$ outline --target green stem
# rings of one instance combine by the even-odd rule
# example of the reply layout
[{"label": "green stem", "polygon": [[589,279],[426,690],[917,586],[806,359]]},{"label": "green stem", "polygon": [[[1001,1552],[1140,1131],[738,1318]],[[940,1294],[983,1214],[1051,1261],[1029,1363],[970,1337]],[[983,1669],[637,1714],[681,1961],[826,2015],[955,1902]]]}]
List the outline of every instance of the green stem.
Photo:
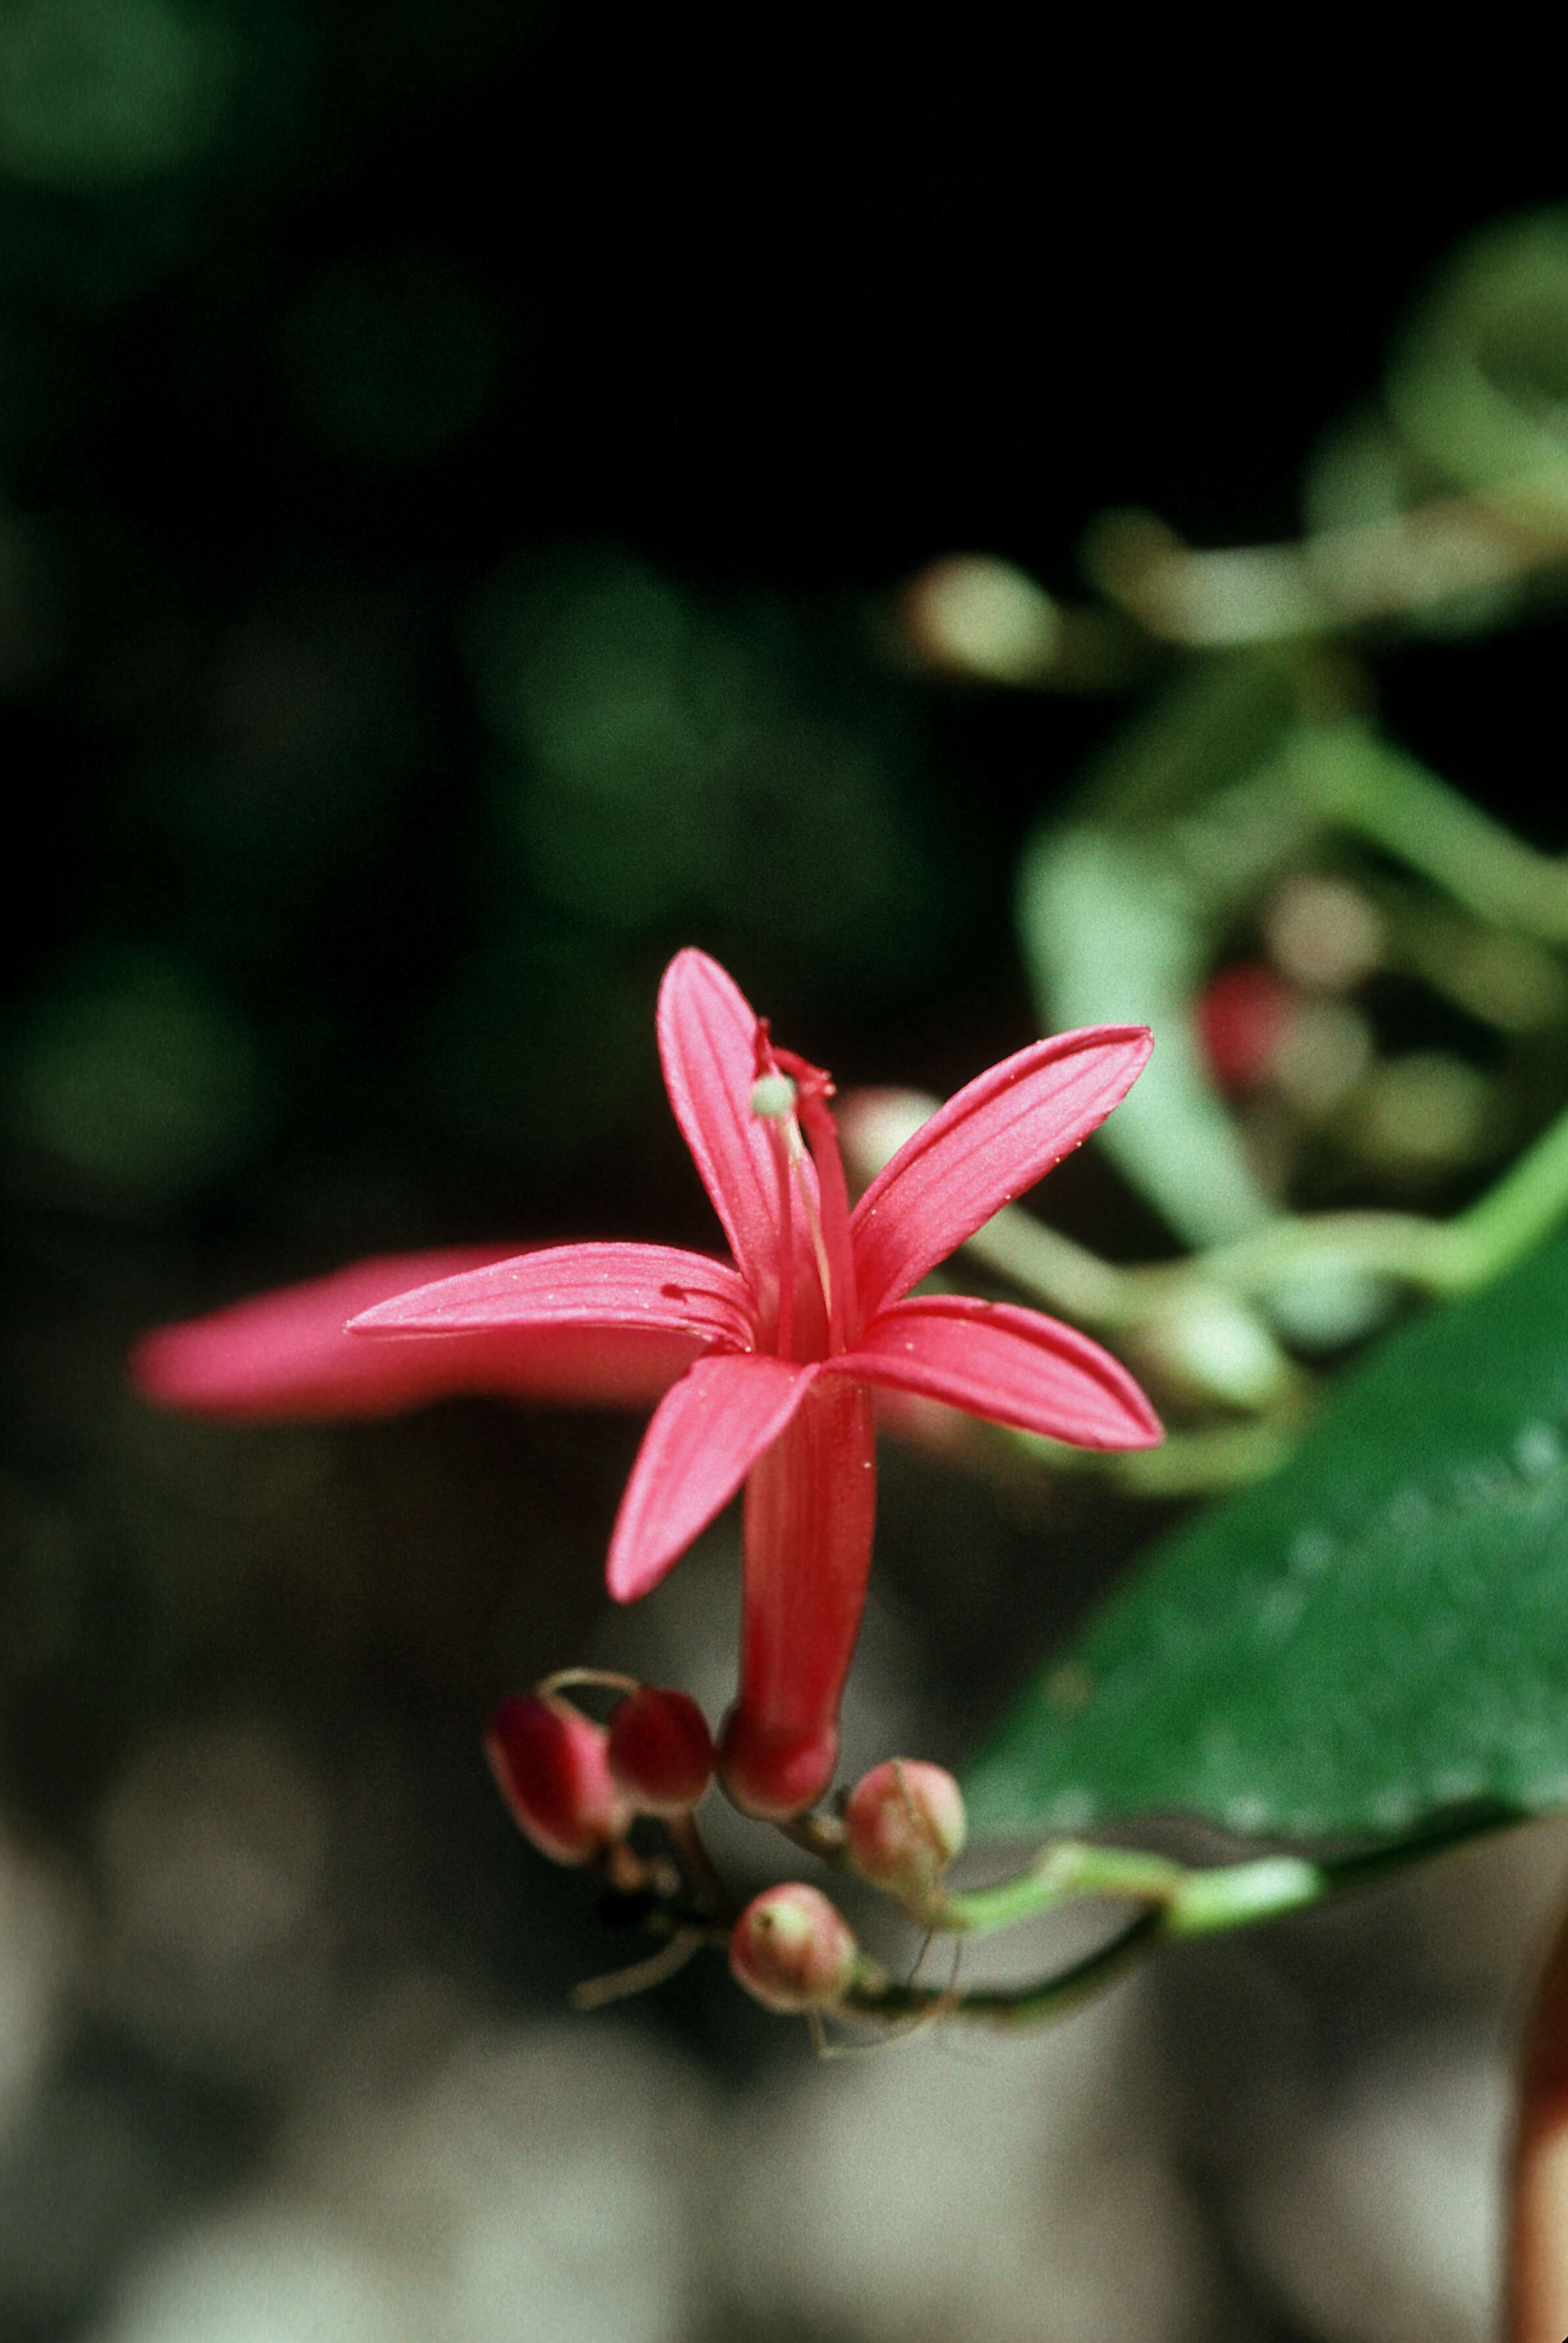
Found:
[{"label": "green stem", "polygon": [[1473,1841],[1523,1824],[1532,1817],[1504,1805],[1478,1802],[1441,1817],[1412,1837],[1328,1857],[1322,1865],[1327,1893],[1337,1896],[1377,1885],[1445,1853],[1460,1849]]},{"label": "green stem", "polygon": [[1004,1206],[967,1241],[966,1251],[972,1257],[1072,1320],[1106,1330],[1126,1325],[1143,1314],[1142,1282],[1044,1224],[1021,1206]]},{"label": "green stem", "polygon": [[1285,1280],[1328,1270],[1386,1276],[1435,1293],[1452,1292],[1462,1285],[1464,1271],[1452,1225],[1407,1213],[1371,1209],[1302,1216],[1282,1216],[1242,1238],[1214,1248],[1200,1258],[1202,1275],[1228,1291],[1264,1301]]},{"label": "green stem", "polygon": [[[998,2027],[1019,2029],[1052,2019],[1098,1995],[1167,1944],[1270,1917],[1317,1900],[1324,1891],[1324,1875],[1315,1866],[1292,1857],[1266,1858],[1239,1865],[1191,1871],[1156,1856],[1070,1844],[1050,1850],[1022,1879],[964,1898],[948,1898],[946,1916],[932,1925],[977,1931],[1042,1910],[1075,1893],[1147,1896],[1145,1906],[1104,1945],[1053,1976],[1020,1989],[986,1988],[960,1992],[894,1980],[868,1962],[841,2006],[854,2016],[892,2022],[954,2015]],[[965,1917],[951,1916],[961,1904]]]},{"label": "green stem", "polygon": [[1490,926],[1520,930],[1550,943],[1568,942],[1568,871],[1561,862],[1535,852],[1414,759],[1379,739],[1362,724],[1315,727],[1298,735],[1287,759],[1292,779],[1312,803],[1421,873]]},{"label": "green stem", "polygon": [[1142,1910],[1105,1945],[1046,1981],[1017,1991],[981,1988],[964,1992],[892,1980],[869,1965],[840,2006],[849,2014],[883,2021],[917,2020],[953,2015],[1007,2029],[1021,2028],[1060,2016],[1096,1996],[1149,1956],[1161,1942],[1158,1908]]},{"label": "green stem", "polygon": [[1568,1112],[1563,1111],[1485,1194],[1450,1223],[1457,1261],[1467,1286],[1485,1285],[1526,1255],[1568,1215]]},{"label": "green stem", "polygon": [[1191,1868],[1157,1855],[1061,1840],[1048,1847],[1025,1872],[987,1888],[950,1893],[932,1905],[925,1916],[934,1930],[982,1935],[1092,1896],[1131,1898],[1157,1908],[1162,1936],[1174,1939],[1241,1925],[1314,1901],[1324,1892],[1325,1874],[1320,1866],[1293,1856],[1263,1857],[1235,1865]]},{"label": "green stem", "polygon": [[[870,1958],[862,1958],[853,1986],[838,2006],[845,2015],[885,2023],[917,2022],[951,2016],[1012,2030],[1049,2020],[1093,1997],[1165,1946],[1254,1924],[1377,1884],[1436,1855],[1526,1819],[1510,1809],[1479,1804],[1443,1817],[1417,1837],[1312,1861],[1286,1854],[1231,1865],[1192,1867],[1149,1852],[1060,1840],[1049,1846],[1020,1874],[984,1888],[940,1895],[913,1918],[931,1934],[979,1936],[1091,1897],[1127,1899],[1141,1907],[1102,1945],[1065,1969],[1024,1987],[963,1990],[895,1979]],[[573,1997],[585,2009],[660,1982],[702,1946],[722,1946],[729,1938],[726,1920],[670,1905],[648,1916],[649,1929],[672,1940],[664,1952],[608,1978],[590,1982]],[[831,1860],[843,1861],[841,1845],[830,1825],[793,1826],[789,1835]]]},{"label": "green stem", "polygon": [[1259,1922],[1368,1886],[1523,1819],[1505,1808],[1476,1806],[1439,1823],[1418,1838],[1313,1862],[1292,1855],[1268,1856],[1237,1865],[1192,1868],[1151,1855],[1065,1841],[1045,1851],[1025,1874],[994,1887],[950,1896],[927,1917],[930,1926],[975,1935],[1050,1909],[1084,1895],[1132,1896],[1145,1907],[1103,1946],[1050,1978],[1019,1989],[947,1990],[893,1980],[868,1962],[843,2007],[855,2016],[896,2021],[951,2015],[1012,2029],[1048,2020],[1097,1995],[1166,1945]]},{"label": "green stem", "polygon": [[1308,1417],[1305,1409],[1293,1411],[1287,1420],[1215,1424],[1170,1432],[1159,1447],[1141,1451],[1110,1452],[1080,1449],[1003,1426],[990,1429],[990,1446],[1061,1473],[1094,1473],[1141,1497],[1161,1500],[1206,1494],[1240,1486],[1263,1478],[1279,1468],[1293,1452]]},{"label": "green stem", "polygon": [[922,1916],[932,1929],[966,1935],[983,1935],[1092,1896],[1131,1897],[1159,1908],[1162,1936],[1173,1940],[1246,1925],[1374,1883],[1523,1820],[1513,1808],[1480,1803],[1441,1818],[1408,1839],[1311,1860],[1289,1854],[1256,1857],[1236,1865],[1191,1866],[1145,1851],[1111,1848],[1070,1839],[1054,1842],[1016,1876],[977,1890],[950,1892]]},{"label": "green stem", "polygon": [[1156,1904],[1164,1903],[1186,1877],[1181,1865],[1157,1855],[1064,1840],[1048,1845],[1024,1873],[984,1888],[947,1893],[935,1901],[925,1916],[931,1927],[945,1932],[981,1936],[1091,1896],[1127,1896]]}]

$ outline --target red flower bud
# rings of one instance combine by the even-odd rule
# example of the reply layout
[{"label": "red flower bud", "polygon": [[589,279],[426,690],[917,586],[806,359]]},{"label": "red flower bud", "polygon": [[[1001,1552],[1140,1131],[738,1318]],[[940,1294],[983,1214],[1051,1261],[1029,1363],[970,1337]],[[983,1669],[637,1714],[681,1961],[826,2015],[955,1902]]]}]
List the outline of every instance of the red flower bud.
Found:
[{"label": "red flower bud", "polygon": [[837,1908],[817,1889],[799,1884],[783,1884],[765,1891],[751,1901],[734,1926],[729,1943],[730,1967],[739,1983],[767,2008],[787,2016],[831,2007],[843,1999],[853,1980],[859,1957],[856,1939]]},{"label": "red flower bud", "polygon": [[1210,1071],[1221,1091],[1243,1095],[1256,1089],[1270,1075],[1290,1027],[1296,1005],[1293,991],[1267,963],[1249,962],[1231,966],[1211,978],[1201,996],[1195,1011],[1199,1035]]},{"label": "red flower bud", "polygon": [[691,1698],[679,1691],[643,1685],[622,1700],[614,1710],[608,1727],[608,1757],[614,1777],[641,1811],[674,1819],[689,1811],[699,1801],[711,1780],[717,1758],[713,1741],[700,1709]]},{"label": "red flower bud", "polygon": [[959,1785],[944,1768],[921,1761],[890,1760],[868,1772],[851,1792],[845,1811],[846,1847],[854,1866],[864,1877],[901,1896],[929,1896],[945,1866],[960,1852],[967,1835],[967,1815]]},{"label": "red flower bud", "polygon": [[490,1718],[484,1745],[493,1774],[516,1823],[545,1855],[569,1865],[588,1862],[626,1835],[632,1814],[609,1769],[606,1732],[562,1700],[528,1694],[505,1700]]}]

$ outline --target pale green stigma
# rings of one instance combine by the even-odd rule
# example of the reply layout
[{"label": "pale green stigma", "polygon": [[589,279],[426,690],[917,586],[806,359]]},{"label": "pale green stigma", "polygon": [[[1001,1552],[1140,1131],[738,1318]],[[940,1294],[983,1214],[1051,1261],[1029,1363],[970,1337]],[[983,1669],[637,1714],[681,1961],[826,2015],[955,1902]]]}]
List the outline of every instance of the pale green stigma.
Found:
[{"label": "pale green stigma", "polygon": [[793,1115],[797,1095],[797,1085],[791,1078],[780,1071],[776,1071],[760,1077],[753,1086],[750,1099],[751,1111],[759,1119],[777,1122],[785,1121]]}]

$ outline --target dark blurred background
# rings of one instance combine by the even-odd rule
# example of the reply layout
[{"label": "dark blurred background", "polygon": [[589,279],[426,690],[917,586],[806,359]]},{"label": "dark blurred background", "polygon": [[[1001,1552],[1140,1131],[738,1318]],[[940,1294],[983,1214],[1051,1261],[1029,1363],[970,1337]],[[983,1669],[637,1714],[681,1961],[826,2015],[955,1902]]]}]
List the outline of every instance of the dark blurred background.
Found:
[{"label": "dark blurred background", "polygon": [[[1117,700],[955,691],[916,675],[892,624],[900,581],[931,555],[981,548],[1070,590],[1079,537],[1105,506],[1149,505],[1200,543],[1291,533],[1304,454],[1378,373],[1390,324],[1466,228],[1561,192],[1556,142],[1453,136],[1452,116],[1324,87],[1287,121],[1187,53],[1131,67],[1122,27],[1000,27],[473,0],[5,0],[0,10],[0,714],[8,779],[0,1069],[5,1425],[0,1476],[0,1725],[6,1880],[0,1926],[0,2332],[23,2343],[59,2337],[1085,2333],[1126,2324],[1124,2237],[1159,2235],[1143,2332],[1360,2333],[1291,2312],[1225,2223],[1203,2126],[1133,2161],[1111,2226],[1081,2204],[1038,2268],[1045,2326],[963,2259],[904,2294],[853,2274],[786,2305],[692,2242],[657,2189],[725,2164],[709,2099],[801,2057],[705,1970],[619,2030],[566,2034],[550,2016],[571,1977],[616,1962],[581,1894],[513,1841],[476,1755],[486,1705],[543,1668],[608,1650],[597,1575],[636,1425],[467,1404],[396,1426],[235,1432],[153,1415],[124,1390],[123,1351],[140,1327],[367,1252],[460,1239],[714,1235],[658,1086],[650,1009],[665,959],[688,941],[720,956],[786,1039],[848,1078],[948,1089],[1034,1030],[1010,935],[1021,840],[1124,710]],[[883,1607],[869,1631],[869,1755],[902,1732],[949,1755],[1155,1518],[1081,1489],[1027,1504],[895,1459],[886,1475]],[[1561,668],[1542,631],[1391,659],[1382,684],[1404,737],[1515,818]],[[1162,1242],[1103,1173],[1069,1169],[1057,1217],[1123,1252]],[[686,1567],[698,1592],[649,1647],[700,1679],[702,1594],[733,1569],[724,1533]],[[974,2103],[976,2141],[1033,2138],[1016,2072]],[[643,2101],[685,2107],[690,2140],[622,2137]]]}]

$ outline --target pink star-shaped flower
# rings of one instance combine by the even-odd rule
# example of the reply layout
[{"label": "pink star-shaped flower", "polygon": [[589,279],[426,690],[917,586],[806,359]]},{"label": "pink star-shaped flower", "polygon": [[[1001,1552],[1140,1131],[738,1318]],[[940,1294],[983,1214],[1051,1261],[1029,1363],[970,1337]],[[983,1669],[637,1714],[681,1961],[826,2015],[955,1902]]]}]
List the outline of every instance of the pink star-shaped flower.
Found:
[{"label": "pink star-shaped flower", "polygon": [[140,1388],[156,1400],[239,1416],[380,1413],[458,1390],[633,1403],[660,1396],[620,1504],[608,1558],[609,1592],[622,1602],[648,1594],[744,1483],[744,1613],[740,1694],[723,1736],[722,1772],[730,1795],[749,1812],[789,1817],[819,1797],[833,1775],[839,1703],[863,1610],[874,1516],[873,1387],[913,1394],[1084,1447],[1132,1448],[1159,1441],[1160,1424],[1129,1373],[1087,1337],[1030,1309],[962,1296],[910,1297],[910,1289],[996,1212],[1080,1144],[1126,1092],[1151,1047],[1144,1028],[1097,1028],[1040,1041],[996,1065],[951,1099],[892,1159],[850,1212],[824,1073],[780,1049],[718,963],[689,949],[668,967],[659,995],[658,1037],[670,1101],[732,1248],[730,1262],[640,1242],[578,1244],[491,1259],[449,1255],[378,1262],[146,1337],[134,1363]]}]

